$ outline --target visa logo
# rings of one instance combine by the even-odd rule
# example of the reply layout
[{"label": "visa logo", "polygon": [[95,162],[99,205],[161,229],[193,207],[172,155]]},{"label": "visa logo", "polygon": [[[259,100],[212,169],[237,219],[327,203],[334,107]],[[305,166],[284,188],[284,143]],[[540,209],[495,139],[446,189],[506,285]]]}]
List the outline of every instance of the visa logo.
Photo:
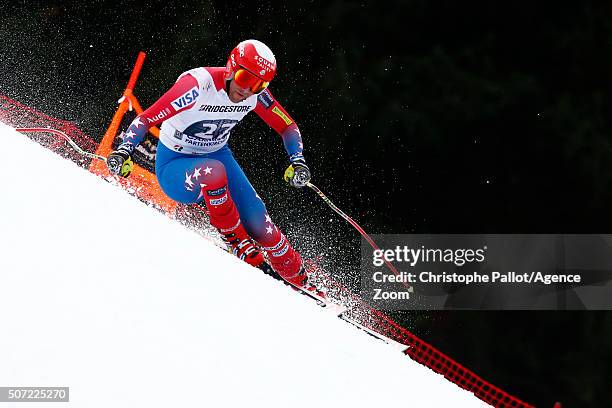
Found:
[{"label": "visa logo", "polygon": [[199,95],[197,87],[194,87],[186,93],[172,102],[173,107],[177,110],[181,109],[193,103]]}]

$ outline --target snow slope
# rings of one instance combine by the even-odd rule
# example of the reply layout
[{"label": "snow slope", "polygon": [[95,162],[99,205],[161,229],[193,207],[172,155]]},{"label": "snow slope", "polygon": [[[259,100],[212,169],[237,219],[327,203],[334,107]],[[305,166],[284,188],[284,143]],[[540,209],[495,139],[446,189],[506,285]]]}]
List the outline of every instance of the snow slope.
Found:
[{"label": "snow slope", "polygon": [[385,344],[340,321],[322,309],[157,212],[108,183],[62,159],[0,123],[0,139],[3,151],[0,169],[2,196],[0,203],[0,386],[70,386],[70,403],[58,403],[54,406],[87,407],[329,407],[390,406],[425,407],[482,407],[486,404]]}]

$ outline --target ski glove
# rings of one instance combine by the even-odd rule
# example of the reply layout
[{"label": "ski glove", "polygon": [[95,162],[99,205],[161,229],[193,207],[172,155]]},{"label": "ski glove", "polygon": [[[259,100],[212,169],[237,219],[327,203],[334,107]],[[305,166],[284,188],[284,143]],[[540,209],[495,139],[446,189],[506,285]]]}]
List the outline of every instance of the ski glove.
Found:
[{"label": "ski glove", "polygon": [[303,159],[299,159],[294,161],[289,165],[284,174],[284,180],[294,187],[299,188],[305,187],[311,178],[311,173],[308,167]]},{"label": "ski glove", "polygon": [[108,168],[111,173],[117,174],[123,177],[128,177],[131,173],[133,167],[133,163],[130,152],[126,149],[119,145],[119,148],[111,153],[108,157],[106,162]]}]

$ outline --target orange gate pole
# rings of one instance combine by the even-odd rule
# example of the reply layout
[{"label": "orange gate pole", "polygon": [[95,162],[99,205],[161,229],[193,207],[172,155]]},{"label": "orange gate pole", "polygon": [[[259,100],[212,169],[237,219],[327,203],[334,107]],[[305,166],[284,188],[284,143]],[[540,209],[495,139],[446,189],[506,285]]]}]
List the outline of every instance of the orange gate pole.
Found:
[{"label": "orange gate pole", "polygon": [[[104,178],[115,177],[119,184],[132,190],[140,198],[148,202],[159,206],[166,212],[171,214],[175,212],[177,203],[165,195],[161,189],[154,174],[136,164],[134,165],[130,179],[125,179],[111,174],[106,167],[105,163],[98,160],[93,160],[89,167],[89,171]],[[128,110],[134,108],[139,115],[143,112],[142,108],[136,97],[134,96],[133,91],[145,60],[146,54],[141,51],[138,56],[127,85],[119,102],[119,105],[96,152],[96,154],[106,157],[112,152],[112,145],[118,131],[124,116]],[[150,132],[157,137],[159,136],[159,128],[150,128]]]}]

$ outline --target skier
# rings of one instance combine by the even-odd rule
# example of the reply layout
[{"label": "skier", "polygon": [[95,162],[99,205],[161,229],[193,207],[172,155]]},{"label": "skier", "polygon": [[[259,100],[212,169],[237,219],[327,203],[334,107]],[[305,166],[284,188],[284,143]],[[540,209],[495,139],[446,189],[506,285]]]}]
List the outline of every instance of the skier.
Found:
[{"label": "skier", "polygon": [[155,166],[156,177],[165,194],[177,202],[188,204],[204,202],[208,210],[211,224],[218,229],[229,250],[241,259],[256,267],[265,267],[265,259],[253,240],[266,252],[271,266],[283,279],[296,286],[304,286],[306,279],[300,255],[273,222],[263,202],[236,161],[227,143],[232,128],[252,110],[281,135],[290,163],[283,178],[294,187],[303,187],[310,180],[311,174],[303,155],[303,146],[300,132],[295,122],[269,91],[268,86],[276,72],[276,60],[271,50],[259,40],[247,40],[240,43],[231,51],[225,67],[196,68],[182,74],[174,85],[155,103],[132,121],[124,134],[123,142],[108,156],[107,163],[110,172],[127,177],[132,168],[131,154],[144,137],[150,127],[162,123]]}]

